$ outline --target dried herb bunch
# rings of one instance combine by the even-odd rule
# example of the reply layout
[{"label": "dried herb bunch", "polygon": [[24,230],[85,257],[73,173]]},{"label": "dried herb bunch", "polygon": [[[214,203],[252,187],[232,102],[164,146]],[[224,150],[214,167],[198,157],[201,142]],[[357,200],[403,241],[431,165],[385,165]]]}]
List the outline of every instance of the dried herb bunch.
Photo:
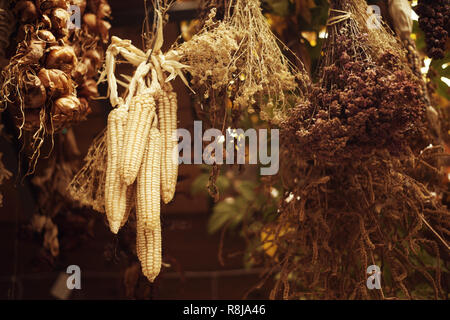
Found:
[{"label": "dried herb bunch", "polygon": [[[16,117],[18,129],[33,132],[31,144],[34,152],[31,158],[32,168],[39,156],[40,149],[47,134],[52,134],[85,118],[90,112],[89,101],[98,95],[95,78],[103,60],[103,50],[101,43],[107,41],[109,25],[104,19],[109,17],[110,9],[106,0],[70,1],[22,1],[13,2],[12,8],[21,24],[19,28],[17,37],[22,40],[18,45],[15,55],[10,59],[9,64],[3,71],[4,80],[1,89],[3,106],[10,106],[10,112]],[[76,5],[83,20],[82,27],[71,24],[71,15],[69,11],[70,5]]]},{"label": "dried herb bunch", "polygon": [[[347,159],[352,160],[363,157],[376,149],[387,149],[393,153],[400,154],[408,151],[408,141],[424,132],[425,101],[420,82],[405,62],[404,52],[400,48],[389,47],[373,52],[369,34],[363,33],[358,22],[351,16],[336,24],[329,27],[329,37],[323,49],[325,56],[321,71],[321,78],[317,86],[313,86],[309,101],[304,101],[293,108],[289,120],[284,123],[295,136],[300,150],[304,153],[304,157],[318,159],[325,162]],[[349,10],[352,6],[342,5],[338,7]]]},{"label": "dried herb bunch", "polygon": [[219,22],[213,22],[216,10],[212,10],[202,30],[189,41],[176,48],[182,58],[182,62],[190,66],[189,71],[192,76],[192,87],[205,97],[205,105],[212,104],[217,92],[222,96],[228,96],[236,108],[242,111],[253,112],[257,107],[262,109],[261,116],[264,120],[270,119],[276,123],[280,121],[284,107],[292,103],[291,97],[295,103],[298,92],[297,80],[307,80],[283,55],[278,43],[261,11],[259,0],[236,0],[231,2],[223,20]]},{"label": "dried herb bunch", "polygon": [[[404,52],[389,31],[383,27],[374,29],[367,28],[367,20],[355,14],[367,7],[364,0],[334,0],[328,30],[328,41],[325,45],[319,83],[312,87],[309,98],[296,106],[282,126],[280,153],[281,167],[279,176],[266,182],[269,187],[280,183],[285,191],[276,214],[272,216],[250,217],[249,221],[263,221],[263,223],[253,223],[244,229],[251,242],[251,260],[265,265],[266,278],[278,274],[271,298],[364,299],[418,298],[432,295],[436,299],[447,297],[449,289],[446,285],[448,277],[450,214],[441,202],[442,191],[439,182],[438,158],[443,152],[440,147],[419,148],[417,141],[425,133],[424,117],[426,105],[420,83],[408,66]],[[383,283],[381,290],[369,290],[366,285],[367,268],[373,264],[381,268]],[[379,41],[371,42],[383,29],[384,48]],[[421,291],[419,284],[425,282],[427,289]]]},{"label": "dried herb bunch", "polygon": [[419,20],[418,20],[420,28],[424,31],[425,35],[426,48],[428,56],[435,59],[440,59],[444,58],[446,45],[448,37],[448,33],[450,32],[450,4],[448,0],[419,0],[415,10],[419,16]]},{"label": "dried herb bunch", "polygon": [[[437,150],[428,150],[413,164],[406,165],[400,161],[391,158],[388,152],[377,151],[371,158],[361,163],[333,168],[309,164],[290,155],[286,148],[282,156],[292,162],[285,162],[283,182],[287,191],[280,205],[276,219],[259,228],[248,228],[248,236],[259,241],[266,250],[255,250],[251,256],[254,261],[265,264],[266,275],[279,274],[270,298],[296,299],[300,298],[317,299],[366,299],[415,298],[433,297],[437,299],[446,298],[449,291],[447,270],[450,250],[448,243],[450,222],[448,210],[440,204],[439,193],[411,177],[412,171],[434,175],[429,166]],[[368,275],[366,271],[369,265],[377,265],[382,271],[382,290],[368,290],[366,283]],[[418,283],[425,283],[427,289],[421,292]],[[275,254],[268,257],[267,252],[271,247]],[[298,177],[295,182],[291,176]]]}]

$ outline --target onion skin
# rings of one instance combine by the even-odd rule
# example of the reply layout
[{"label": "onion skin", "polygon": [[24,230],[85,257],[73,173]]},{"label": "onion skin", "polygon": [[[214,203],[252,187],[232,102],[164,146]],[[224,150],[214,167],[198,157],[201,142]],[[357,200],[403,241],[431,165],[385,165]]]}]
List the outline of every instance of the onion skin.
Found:
[{"label": "onion skin", "polygon": [[85,119],[90,110],[86,100],[81,98],[82,101],[76,97],[71,95],[72,96],[66,96],[58,99],[54,102],[52,112],[52,116],[53,122],[57,124],[58,126],[68,122],[77,122]]},{"label": "onion skin", "polygon": [[100,19],[109,18],[111,14],[111,8],[109,4],[104,2],[101,2],[99,6],[97,12],[97,17]]},{"label": "onion skin", "polygon": [[58,69],[70,74],[75,67],[78,62],[77,58],[73,49],[71,46],[65,46],[63,47],[59,46],[55,46],[51,48],[46,60],[46,67],[49,69]]},{"label": "onion skin", "polygon": [[38,75],[38,77],[47,91],[49,97],[56,98],[63,96],[71,95],[73,91],[73,86],[72,82],[69,78],[66,73],[60,70],[56,69],[41,69]]},{"label": "onion skin", "polygon": [[45,45],[46,46],[45,42],[37,39],[36,39],[31,40],[31,41],[26,54],[20,59],[19,63],[24,64],[38,64],[40,59],[44,56]]},{"label": "onion skin", "polygon": [[67,27],[69,19],[70,19],[70,13],[66,10],[59,8],[57,8],[52,11],[51,19],[52,25],[52,30],[56,33],[62,36],[66,36],[67,35],[69,31]]},{"label": "onion skin", "polygon": [[47,10],[57,8],[68,9],[69,7],[69,1],[65,0],[36,0],[36,4],[39,9],[43,12]]},{"label": "onion skin", "polygon": [[24,104],[24,108],[39,109],[44,106],[47,98],[46,91],[44,85],[42,85],[40,81],[36,81],[36,85],[31,87],[27,88],[25,98]]},{"label": "onion skin", "polygon": [[40,23],[44,29],[50,29],[52,28],[52,24],[51,20],[48,15],[44,14],[43,14],[41,18],[41,22]]},{"label": "onion skin", "polygon": [[84,64],[84,58],[83,61],[77,64],[71,75],[75,82],[80,83],[82,83],[88,73],[88,66],[85,62]]},{"label": "onion skin", "polygon": [[54,44],[56,43],[56,39],[52,32],[47,30],[39,30],[37,34],[38,38],[41,40],[46,42],[47,43]]},{"label": "onion skin", "polygon": [[[22,44],[18,49],[13,66],[22,70],[18,88],[23,98],[22,102],[12,93],[11,98],[17,125],[25,130],[36,131],[45,126],[46,132],[56,132],[86,118],[91,111],[89,106],[90,100],[99,96],[98,88],[95,79],[103,62],[104,54],[101,41],[108,42],[111,25],[105,20],[111,16],[111,8],[107,0],[15,0],[11,6],[16,13],[19,21],[19,33],[16,37]],[[71,17],[70,6],[76,6],[80,9],[83,32],[79,33],[68,28],[68,24]],[[83,33],[89,33],[85,40]],[[21,30],[20,25],[27,27]]]},{"label": "onion skin", "polygon": [[111,24],[108,22],[104,20],[99,20],[98,23],[97,28],[98,26],[98,32],[99,32],[104,43],[107,43],[109,39],[109,31],[111,27]]},{"label": "onion skin", "polygon": [[98,50],[90,50],[85,53],[85,57],[90,58],[93,63],[96,67],[100,65],[102,61],[102,56]]},{"label": "onion skin", "polygon": [[97,17],[92,13],[88,13],[83,16],[84,27],[85,26],[86,26],[89,32],[94,34],[97,33]]},{"label": "onion skin", "polygon": [[74,115],[80,111],[80,102],[78,98],[74,96],[66,96],[58,99],[54,102],[52,110],[52,115],[53,121],[59,122],[63,122],[70,121],[74,118]]},{"label": "onion skin", "polygon": [[14,11],[20,13],[20,21],[23,23],[28,23],[35,20],[38,16],[37,8],[36,7],[32,1],[26,1],[22,0],[18,2],[17,1],[16,7],[15,5]]},{"label": "onion skin", "polygon": [[97,84],[95,80],[91,79],[89,79],[83,84],[81,89],[79,92],[79,96],[89,98],[94,98],[99,96]]},{"label": "onion skin", "polygon": [[82,15],[84,15],[86,7],[86,0],[71,0],[71,4],[79,7],[80,9],[81,16]]}]

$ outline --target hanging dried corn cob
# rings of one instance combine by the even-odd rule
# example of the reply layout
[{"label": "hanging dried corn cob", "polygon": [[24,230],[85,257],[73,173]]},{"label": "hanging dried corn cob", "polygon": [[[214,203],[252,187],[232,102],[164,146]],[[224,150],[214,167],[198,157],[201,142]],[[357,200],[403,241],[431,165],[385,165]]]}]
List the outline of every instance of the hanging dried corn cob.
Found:
[{"label": "hanging dried corn cob", "polygon": [[161,135],[157,127],[155,126],[151,128],[150,136],[145,147],[145,151],[142,163],[137,180],[137,192],[136,213],[141,223],[144,227],[152,229],[155,228],[160,218],[160,189],[161,145]]},{"label": "hanging dried corn cob", "polygon": [[120,155],[123,151],[124,147],[123,142],[124,135],[123,131],[127,116],[127,110],[122,106],[110,112],[108,119],[107,134],[107,145],[108,159],[106,172],[105,191],[105,201],[106,213],[112,233],[117,233],[123,221],[127,207],[127,185],[121,181],[119,173],[119,163]]},{"label": "hanging dried corn cob", "polygon": [[124,182],[128,185],[132,184],[136,178],[144,156],[145,144],[148,139],[150,132],[150,126],[155,115],[155,101],[151,93],[132,97],[125,133],[123,156],[121,164],[121,172]]},{"label": "hanging dried corn cob", "polygon": [[[169,82],[178,75],[188,84],[182,73],[182,69],[188,67],[178,62],[178,54],[172,50],[164,54],[160,50],[163,43],[162,32],[162,13],[156,9],[158,22],[153,48],[144,52],[132,45],[131,41],[113,37],[106,53],[105,67],[100,80],[107,79],[108,83],[109,99],[113,107],[118,107],[110,113],[105,137],[98,138],[88,154],[86,165],[74,178],[69,187],[70,192],[75,199],[106,212],[111,231],[117,233],[120,227],[125,224],[130,208],[129,204],[134,192],[137,223],[137,233],[136,248],[143,272],[150,281],[154,281],[161,268],[161,241],[160,208],[161,195],[166,204],[172,199],[175,191],[177,168],[177,161],[170,161],[177,142],[172,139],[176,129],[177,98]],[[136,68],[133,77],[122,75],[126,82],[115,79],[115,60],[119,55]],[[117,113],[122,111],[126,114],[122,129],[118,129]],[[118,93],[118,84],[126,88],[126,96],[120,97]],[[106,180],[98,167],[103,166],[107,158]],[[102,190],[104,206],[98,205]],[[98,173],[98,178],[89,177],[91,172]]]},{"label": "hanging dried corn cob", "polygon": [[[29,163],[31,172],[39,156],[39,150],[48,134],[52,134],[85,118],[90,112],[89,101],[98,95],[96,83],[94,79],[102,62],[103,50],[100,42],[107,42],[109,25],[104,19],[110,15],[110,9],[106,0],[43,0],[27,1],[21,0],[12,3],[12,8],[21,24],[18,33],[19,42],[16,52],[3,72],[4,81],[1,90],[1,102],[10,106],[9,110],[16,117],[18,129],[33,132],[31,144],[34,152]],[[75,9],[81,14],[83,22],[82,27],[73,25],[70,10]],[[86,22],[92,14],[95,18],[95,28]],[[76,23],[78,18],[74,16]]]},{"label": "hanging dried corn cob", "polygon": [[177,102],[176,93],[169,91],[171,89],[164,91],[159,100],[159,109],[158,107],[162,139],[162,143],[164,147],[164,151],[162,155],[161,168],[161,190],[162,200],[167,204],[172,200],[175,192],[175,188],[177,180],[178,165],[177,160],[174,156],[174,152],[176,147],[176,138],[174,135],[176,134],[177,112]]},{"label": "hanging dried corn cob", "polygon": [[142,226],[138,220],[137,225],[137,243],[136,247],[137,255],[140,261],[143,274],[148,278],[150,282],[153,282],[160,272],[162,264],[162,253],[161,228],[159,224],[155,229],[147,229]]}]

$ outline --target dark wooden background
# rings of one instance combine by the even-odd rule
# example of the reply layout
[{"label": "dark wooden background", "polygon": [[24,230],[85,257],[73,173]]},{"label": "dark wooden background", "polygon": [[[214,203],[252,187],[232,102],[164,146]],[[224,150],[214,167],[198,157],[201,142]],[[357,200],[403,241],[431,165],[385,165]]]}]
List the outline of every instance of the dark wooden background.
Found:
[{"label": "dark wooden background", "polygon": [[[4,205],[0,210],[0,299],[53,299],[50,291],[58,275],[66,270],[67,266],[73,264],[81,266],[82,275],[82,290],[73,290],[70,299],[127,299],[123,280],[125,267],[120,261],[112,262],[105,257],[105,249],[114,247],[119,240],[110,233],[101,215],[93,211],[89,213],[96,216],[91,237],[76,243],[67,253],[63,250],[55,262],[45,264],[40,257],[42,248],[41,242],[20,235],[34,213],[38,212],[33,192],[28,183],[21,184],[12,179],[1,187],[4,198]],[[193,165],[181,165],[180,174],[184,178],[177,188],[177,194],[173,202],[162,207],[162,215],[165,227],[163,231],[163,243],[164,257],[170,259],[172,267],[164,270],[149,294],[140,295],[136,293],[135,298],[171,299],[241,299],[248,289],[259,281],[258,270],[246,270],[243,266],[243,258],[244,242],[236,233],[228,233],[224,240],[224,267],[219,262],[218,255],[220,235],[208,235],[206,227],[212,206],[211,198],[204,196],[191,196],[190,184],[199,172],[199,168]],[[143,0],[109,0],[113,11],[113,15],[111,35],[131,40],[140,48],[142,42],[140,36],[144,14]],[[93,107],[94,111],[87,121],[75,126],[75,132],[81,151],[85,153],[92,140],[104,127],[109,107],[107,101],[99,101]],[[179,127],[192,129],[194,117],[191,105],[191,96],[180,80],[176,80],[174,86],[179,98]],[[195,11],[174,13],[165,31],[166,46],[179,36],[179,20],[195,15]],[[4,155],[4,162],[9,169],[17,173],[17,144],[1,139],[0,147]],[[250,293],[249,298],[265,300],[268,296],[268,287]],[[60,230],[62,242],[65,230]]]}]

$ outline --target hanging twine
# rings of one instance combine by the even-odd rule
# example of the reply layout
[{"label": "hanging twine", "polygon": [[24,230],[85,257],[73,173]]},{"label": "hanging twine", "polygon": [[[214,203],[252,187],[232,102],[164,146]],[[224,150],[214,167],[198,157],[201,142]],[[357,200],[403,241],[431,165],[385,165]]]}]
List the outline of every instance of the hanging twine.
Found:
[{"label": "hanging twine", "polygon": [[335,9],[330,9],[329,12],[330,15],[332,11],[340,14],[340,15],[335,16],[328,19],[326,26],[330,26],[339,23],[348,19],[351,18],[352,14],[351,12]]}]

